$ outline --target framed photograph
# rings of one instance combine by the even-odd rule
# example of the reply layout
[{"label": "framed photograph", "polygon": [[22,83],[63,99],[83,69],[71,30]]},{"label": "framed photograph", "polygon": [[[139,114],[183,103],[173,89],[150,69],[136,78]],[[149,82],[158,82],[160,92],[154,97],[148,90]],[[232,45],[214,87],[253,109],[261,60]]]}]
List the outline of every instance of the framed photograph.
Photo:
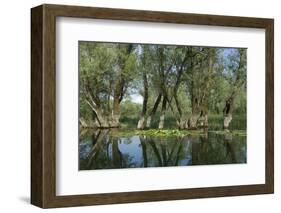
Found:
[{"label": "framed photograph", "polygon": [[163,12],[57,5],[42,5],[31,9],[31,139],[31,203],[42,208],[137,202],[274,193],[274,19],[224,16]]}]

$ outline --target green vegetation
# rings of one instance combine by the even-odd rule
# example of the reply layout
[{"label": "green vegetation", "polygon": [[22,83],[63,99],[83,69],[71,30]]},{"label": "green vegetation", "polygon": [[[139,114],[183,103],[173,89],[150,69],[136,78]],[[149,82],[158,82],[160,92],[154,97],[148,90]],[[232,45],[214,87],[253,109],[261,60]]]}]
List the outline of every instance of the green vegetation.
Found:
[{"label": "green vegetation", "polygon": [[178,136],[180,137],[188,135],[200,135],[204,134],[204,132],[200,130],[187,130],[169,129],[160,129],[162,130],[156,129],[150,129],[148,130],[127,130],[111,131],[110,134],[111,136],[122,137],[129,137],[137,135],[142,136],[162,137],[167,137]]},{"label": "green vegetation", "polygon": [[175,136],[198,133],[207,128],[211,131],[236,134],[238,130],[246,131],[246,107],[247,103],[246,94],[246,49],[240,48],[221,48],[161,45],[84,42],[79,42],[80,66],[80,126],[90,128],[121,128],[121,133],[125,128],[129,132],[139,135]]},{"label": "green vegetation", "polygon": [[[191,136],[195,136],[206,135],[206,132],[203,130],[188,130],[168,129],[160,129],[162,130],[156,129],[141,130],[129,129],[110,129],[108,132],[109,135],[114,137],[127,138],[135,136],[139,136],[160,137],[172,137],[177,136],[175,137]],[[223,130],[219,131],[208,131],[208,133],[211,133],[219,135],[223,135],[242,136],[246,136],[246,131],[242,130],[234,130],[232,131]],[[89,129],[86,133],[87,135],[91,135],[96,131],[94,130]]]},{"label": "green vegetation", "polygon": [[195,135],[199,135],[204,134],[204,132],[200,130],[187,130],[169,129],[160,129],[162,130],[156,129],[152,129],[148,130],[136,131],[136,135],[143,135],[150,136],[161,137],[178,136]]}]

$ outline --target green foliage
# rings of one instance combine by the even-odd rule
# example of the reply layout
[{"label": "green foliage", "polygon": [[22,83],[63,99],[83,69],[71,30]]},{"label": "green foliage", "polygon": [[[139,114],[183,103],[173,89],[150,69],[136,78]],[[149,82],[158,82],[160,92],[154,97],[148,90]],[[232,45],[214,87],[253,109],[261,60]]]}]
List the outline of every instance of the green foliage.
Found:
[{"label": "green foliage", "polygon": [[240,90],[236,98],[235,103],[235,111],[234,109],[235,114],[246,114],[247,112],[247,94],[245,90]]},{"label": "green foliage", "polygon": [[[126,95],[127,89],[136,77],[136,57],[133,46],[129,44],[98,43],[92,42],[79,42],[80,62],[80,102],[90,101],[93,107],[100,107],[105,114],[110,114],[111,110],[113,97],[117,92],[120,93],[119,98],[122,100]],[[85,107],[85,105],[81,103],[81,107]]]},{"label": "green foliage", "polygon": [[124,116],[125,117],[129,115],[138,115],[141,110],[141,104],[135,103],[130,100],[126,99],[128,100],[124,100],[122,104],[121,102],[121,116]]},{"label": "green foliage", "polygon": [[[178,137],[191,136],[195,136],[206,135],[207,133],[202,130],[187,130],[169,129],[165,129],[161,130],[157,129],[141,130],[132,130],[126,129],[114,130],[114,129],[110,131],[110,135],[116,137],[126,137],[124,138],[132,137],[138,135],[138,136],[163,137],[172,137],[176,136]],[[242,130],[238,130],[226,131],[218,130],[216,131],[209,131],[209,133],[213,133],[219,135],[240,136],[246,136],[246,131]]]},{"label": "green foliage", "polygon": [[[155,101],[159,94],[165,95],[169,102],[166,107],[165,114],[165,128],[175,128],[177,119],[187,120],[195,110],[199,115],[202,112],[209,114],[209,128],[213,130],[218,130],[222,128],[223,120],[223,110],[226,104],[226,100],[231,96],[235,96],[233,107],[233,119],[230,125],[229,129],[246,129],[246,113],[247,109],[246,84],[246,49],[232,48],[195,47],[187,46],[163,45],[127,44],[113,43],[84,42],[79,42],[80,93],[80,117],[91,121],[95,116],[93,108],[97,108],[107,117],[113,114],[114,99],[118,98],[118,103],[120,106],[120,121],[122,127],[132,128],[136,126],[142,110],[142,103],[135,103],[131,96],[144,96],[143,75],[145,74],[148,80],[148,89],[147,116],[154,106]],[[161,102],[151,121],[151,127],[157,128],[159,120],[162,103]],[[175,95],[179,102],[176,103]]]},{"label": "green foliage", "polygon": [[112,136],[119,137],[130,137],[138,135],[141,136],[165,137],[169,137],[176,136],[181,137],[189,135],[201,135],[205,134],[203,131],[199,130],[187,130],[169,129],[160,130],[156,129],[142,130],[141,131],[135,130],[122,129],[117,131],[115,130],[110,131],[110,135]]},{"label": "green foliage", "polygon": [[161,130],[155,129],[148,129],[150,130],[135,131],[135,134],[138,135],[153,136],[158,137],[162,137],[177,136],[181,137],[189,135],[197,135],[206,134],[203,131],[199,130],[187,130],[169,129],[165,129]]}]

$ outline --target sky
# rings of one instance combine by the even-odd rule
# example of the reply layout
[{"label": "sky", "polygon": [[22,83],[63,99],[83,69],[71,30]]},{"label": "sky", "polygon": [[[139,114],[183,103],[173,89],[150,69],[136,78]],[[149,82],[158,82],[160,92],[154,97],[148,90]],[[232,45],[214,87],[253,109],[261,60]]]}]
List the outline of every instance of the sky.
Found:
[{"label": "sky", "polygon": [[137,94],[131,94],[130,97],[132,102],[135,103],[142,104],[143,100],[143,97],[141,95]]}]

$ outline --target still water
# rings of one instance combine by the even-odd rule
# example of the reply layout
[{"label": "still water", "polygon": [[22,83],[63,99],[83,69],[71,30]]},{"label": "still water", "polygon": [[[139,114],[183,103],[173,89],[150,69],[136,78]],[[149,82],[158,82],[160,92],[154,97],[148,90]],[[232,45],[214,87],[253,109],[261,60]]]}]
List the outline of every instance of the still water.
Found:
[{"label": "still water", "polygon": [[203,135],[189,136],[184,136],[178,137],[174,136],[170,137],[161,137],[141,136],[137,135],[128,137],[121,137],[111,136],[107,130],[93,132],[80,136],[79,149],[79,169],[82,170],[107,169],[128,168],[156,167],[179,166],[204,165],[246,163],[247,159],[246,144],[246,136],[241,136],[225,135],[209,132]]}]

